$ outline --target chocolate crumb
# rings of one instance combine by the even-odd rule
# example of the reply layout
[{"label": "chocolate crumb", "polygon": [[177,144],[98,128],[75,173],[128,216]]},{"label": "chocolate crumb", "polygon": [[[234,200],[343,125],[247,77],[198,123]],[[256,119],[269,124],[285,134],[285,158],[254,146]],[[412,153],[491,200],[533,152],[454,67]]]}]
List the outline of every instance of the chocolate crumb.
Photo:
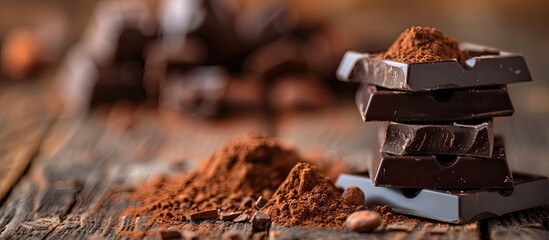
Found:
[{"label": "chocolate crumb", "polygon": [[171,230],[163,230],[165,231],[160,231],[160,235],[161,239],[166,240],[170,240],[183,239],[183,237],[181,233],[177,231]]},{"label": "chocolate crumb", "polygon": [[374,211],[362,210],[364,211],[359,211],[349,215],[346,221],[346,226],[349,230],[357,232],[370,232],[377,228],[377,227],[381,225],[382,221],[380,214]]},{"label": "chocolate crumb", "polygon": [[242,214],[234,219],[233,218],[233,222],[246,222],[250,220],[250,215],[245,213],[243,214]]},{"label": "chocolate crumb", "polygon": [[218,218],[218,211],[215,209],[211,210],[207,210],[199,212],[194,213],[190,215],[190,220],[193,221],[206,220],[210,219],[214,219]]},{"label": "chocolate crumb", "polygon": [[233,220],[242,214],[241,212],[222,212],[220,215],[220,219],[224,221],[231,221]]},{"label": "chocolate crumb", "polygon": [[264,198],[261,196],[260,196],[255,203],[255,208],[259,210],[264,207],[267,203],[268,201]]},{"label": "chocolate crumb", "polygon": [[244,199],[243,199],[240,204],[242,207],[247,208],[251,207],[254,202],[254,199],[252,197],[248,197]]},{"label": "chocolate crumb", "polygon": [[252,224],[256,229],[261,230],[266,230],[269,225],[271,221],[271,220],[270,216],[263,212],[258,210],[259,211],[256,211],[251,220]]},{"label": "chocolate crumb", "polygon": [[342,195],[342,198],[349,204],[355,206],[363,206],[365,202],[365,198],[364,194],[358,187],[354,186],[351,186],[345,190]]}]

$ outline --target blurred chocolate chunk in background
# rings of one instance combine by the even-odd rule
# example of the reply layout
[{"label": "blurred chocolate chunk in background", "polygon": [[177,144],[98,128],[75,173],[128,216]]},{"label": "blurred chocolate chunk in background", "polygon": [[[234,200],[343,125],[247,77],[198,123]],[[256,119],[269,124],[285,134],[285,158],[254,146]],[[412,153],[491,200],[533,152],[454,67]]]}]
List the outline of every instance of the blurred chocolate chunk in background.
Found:
[{"label": "blurred chocolate chunk in background", "polygon": [[[78,99],[84,103],[73,104],[75,93],[66,94],[65,101],[72,105],[71,109],[81,112],[102,104],[110,104],[122,100],[138,103],[143,102],[157,103],[160,108],[203,117],[219,117],[241,112],[261,112],[269,114],[288,111],[320,108],[334,103],[336,98],[328,83],[333,77],[327,69],[334,69],[335,65],[329,66],[328,43],[322,39],[322,23],[300,23],[298,11],[285,1],[248,2],[244,1],[189,1],[167,0],[150,4],[138,1],[111,1],[98,3],[82,37],[71,51],[79,52],[77,60],[66,61],[64,72],[72,73],[62,79],[61,88],[68,92],[66,84],[86,93],[76,95],[90,96]],[[91,78],[88,74],[74,74],[80,66],[72,61],[88,62],[89,71],[95,72]],[[88,80],[74,80],[78,76]]]},{"label": "blurred chocolate chunk in background", "polygon": [[[488,1],[481,4],[475,3],[475,10],[470,10],[471,0],[451,3],[426,1],[400,2],[345,0],[340,1],[328,0],[269,0],[265,1],[247,0],[149,0],[89,1],[69,2],[62,0],[52,0],[46,4],[39,1],[4,1],[0,3],[0,84],[15,84],[21,80],[40,79],[43,73],[56,76],[44,78],[53,80],[67,112],[78,113],[120,101],[157,106],[160,110],[175,111],[188,115],[214,118],[248,113],[273,114],[318,109],[352,99],[356,87],[335,81],[334,73],[344,52],[351,49],[363,52],[379,52],[385,50],[402,30],[413,25],[434,26],[459,39],[524,53],[533,76],[541,80],[536,88],[517,86],[513,97],[519,110],[534,113],[549,112],[549,104],[545,104],[548,88],[546,80],[548,75],[544,53],[549,47],[544,23],[548,21],[547,3],[543,1],[517,2]],[[210,79],[200,84],[201,79]]]}]

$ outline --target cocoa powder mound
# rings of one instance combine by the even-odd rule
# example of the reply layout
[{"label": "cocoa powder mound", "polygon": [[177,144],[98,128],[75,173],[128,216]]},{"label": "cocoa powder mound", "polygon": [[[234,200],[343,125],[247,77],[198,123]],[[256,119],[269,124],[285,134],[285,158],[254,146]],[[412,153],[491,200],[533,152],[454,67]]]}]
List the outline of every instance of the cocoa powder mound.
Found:
[{"label": "cocoa powder mound", "polygon": [[224,211],[244,211],[252,207],[240,203],[247,198],[256,198],[260,196],[269,199],[277,188],[284,180],[294,165],[301,160],[295,151],[284,148],[271,138],[255,135],[251,135],[227,143],[208,159],[200,164],[193,172],[168,178],[164,177],[159,177],[139,188],[130,196],[130,200],[137,201],[140,205],[127,208],[124,213],[133,216],[143,216],[148,215],[161,226],[167,226],[187,219],[187,215],[194,212],[215,209],[220,209]]},{"label": "cocoa powder mound", "polygon": [[286,179],[280,186],[272,198],[263,210],[270,215],[273,222],[286,226],[295,226],[338,227],[343,225],[348,215],[355,211],[364,209],[364,206],[353,206],[349,204],[341,197],[342,191],[335,186],[330,180],[321,175],[313,165],[306,163],[298,163],[292,170]]},{"label": "cocoa powder mound", "polygon": [[414,26],[406,29],[388,49],[387,51],[377,56],[378,58],[389,59],[396,61],[410,63],[433,62],[457,59],[462,65],[469,57],[468,53],[459,49],[458,42],[453,38],[445,35],[440,31],[435,28]]}]

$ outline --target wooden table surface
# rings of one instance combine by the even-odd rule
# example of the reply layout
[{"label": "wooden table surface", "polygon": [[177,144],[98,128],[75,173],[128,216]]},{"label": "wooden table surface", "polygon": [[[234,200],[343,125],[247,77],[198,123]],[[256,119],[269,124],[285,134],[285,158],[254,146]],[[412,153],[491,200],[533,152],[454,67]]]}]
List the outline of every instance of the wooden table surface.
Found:
[{"label": "wooden table surface", "polygon": [[[296,148],[303,154],[321,154],[331,160],[344,162],[357,169],[364,169],[364,157],[370,150],[369,146],[374,137],[378,124],[363,123],[354,106],[349,104],[317,112],[281,116],[274,119],[266,119],[255,115],[236,117],[214,122],[199,121],[165,113],[156,113],[146,109],[129,110],[114,106],[109,113],[75,117],[64,116],[44,84],[24,84],[0,88],[0,186],[0,239],[120,239],[120,231],[156,229],[141,218],[132,218],[116,213],[127,205],[128,190],[156,175],[171,174],[191,169],[202,159],[211,154],[225,141],[252,132],[269,134]],[[356,234],[343,229],[272,226],[266,236],[270,239],[357,239],[362,238],[383,239],[387,238],[408,239],[438,238],[443,239],[549,239],[549,205],[464,225],[455,225],[423,220],[412,226],[387,225],[385,230],[367,234]],[[515,114],[519,116],[496,121],[496,131],[504,134],[511,168],[518,171],[549,175],[549,130],[546,125],[548,119]],[[247,237],[259,237],[248,223],[204,222],[183,222],[172,229],[198,231],[205,226],[213,226],[214,230],[200,234],[205,239],[222,238],[224,231],[238,229]],[[148,235],[146,239],[158,239],[160,235]]]}]

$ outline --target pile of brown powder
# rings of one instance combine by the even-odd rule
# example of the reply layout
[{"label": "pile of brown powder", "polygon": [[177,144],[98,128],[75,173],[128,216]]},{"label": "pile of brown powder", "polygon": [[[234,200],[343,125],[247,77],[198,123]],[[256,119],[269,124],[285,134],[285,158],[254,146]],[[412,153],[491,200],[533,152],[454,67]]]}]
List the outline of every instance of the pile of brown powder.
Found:
[{"label": "pile of brown powder", "polygon": [[186,215],[193,212],[214,209],[220,209],[224,211],[241,211],[251,208],[240,203],[247,198],[253,197],[254,199],[260,196],[269,199],[277,188],[284,180],[294,165],[301,160],[295,152],[282,147],[273,139],[255,135],[250,135],[244,138],[228,142],[210,158],[203,162],[193,172],[169,178],[160,177],[137,189],[129,199],[140,203],[140,205],[126,209],[124,213],[134,216],[150,215],[157,223],[162,223],[166,226],[187,219]]},{"label": "pile of brown powder", "polygon": [[362,210],[364,206],[353,206],[349,204],[341,197],[342,191],[336,187],[332,182],[320,174],[314,166],[306,163],[298,163],[292,170],[286,179],[280,186],[272,198],[263,210],[270,215],[273,222],[287,226],[292,226],[299,225],[304,226],[335,227],[342,226],[347,216],[353,212],[358,210]]},{"label": "pile of brown powder", "polygon": [[[356,211],[366,209],[361,205],[355,205],[342,197],[342,190],[337,188],[330,180],[322,175],[313,164],[303,162],[296,152],[284,148],[271,138],[254,135],[229,142],[190,173],[180,175],[169,178],[159,177],[140,187],[130,196],[130,200],[138,201],[139,205],[125,209],[124,213],[131,216],[151,216],[157,227],[168,227],[188,220],[190,214],[202,211],[220,209],[225,213],[237,212],[250,214],[255,211],[251,205],[243,205],[242,201],[251,198],[256,199],[260,196],[270,200],[261,210],[268,214],[273,222],[287,226],[342,227],[348,215]],[[396,219],[390,210],[385,207],[372,209],[382,213],[384,225]],[[131,231],[122,233],[128,236],[138,236],[149,234],[149,232]]]},{"label": "pile of brown powder", "polygon": [[468,52],[464,52],[459,49],[458,43],[455,39],[445,35],[440,31],[434,28],[426,27],[419,27],[415,26],[405,30],[389,48],[385,53],[378,55],[378,58],[389,59],[401,62],[413,63],[442,61],[456,59],[462,64],[469,58]]}]

